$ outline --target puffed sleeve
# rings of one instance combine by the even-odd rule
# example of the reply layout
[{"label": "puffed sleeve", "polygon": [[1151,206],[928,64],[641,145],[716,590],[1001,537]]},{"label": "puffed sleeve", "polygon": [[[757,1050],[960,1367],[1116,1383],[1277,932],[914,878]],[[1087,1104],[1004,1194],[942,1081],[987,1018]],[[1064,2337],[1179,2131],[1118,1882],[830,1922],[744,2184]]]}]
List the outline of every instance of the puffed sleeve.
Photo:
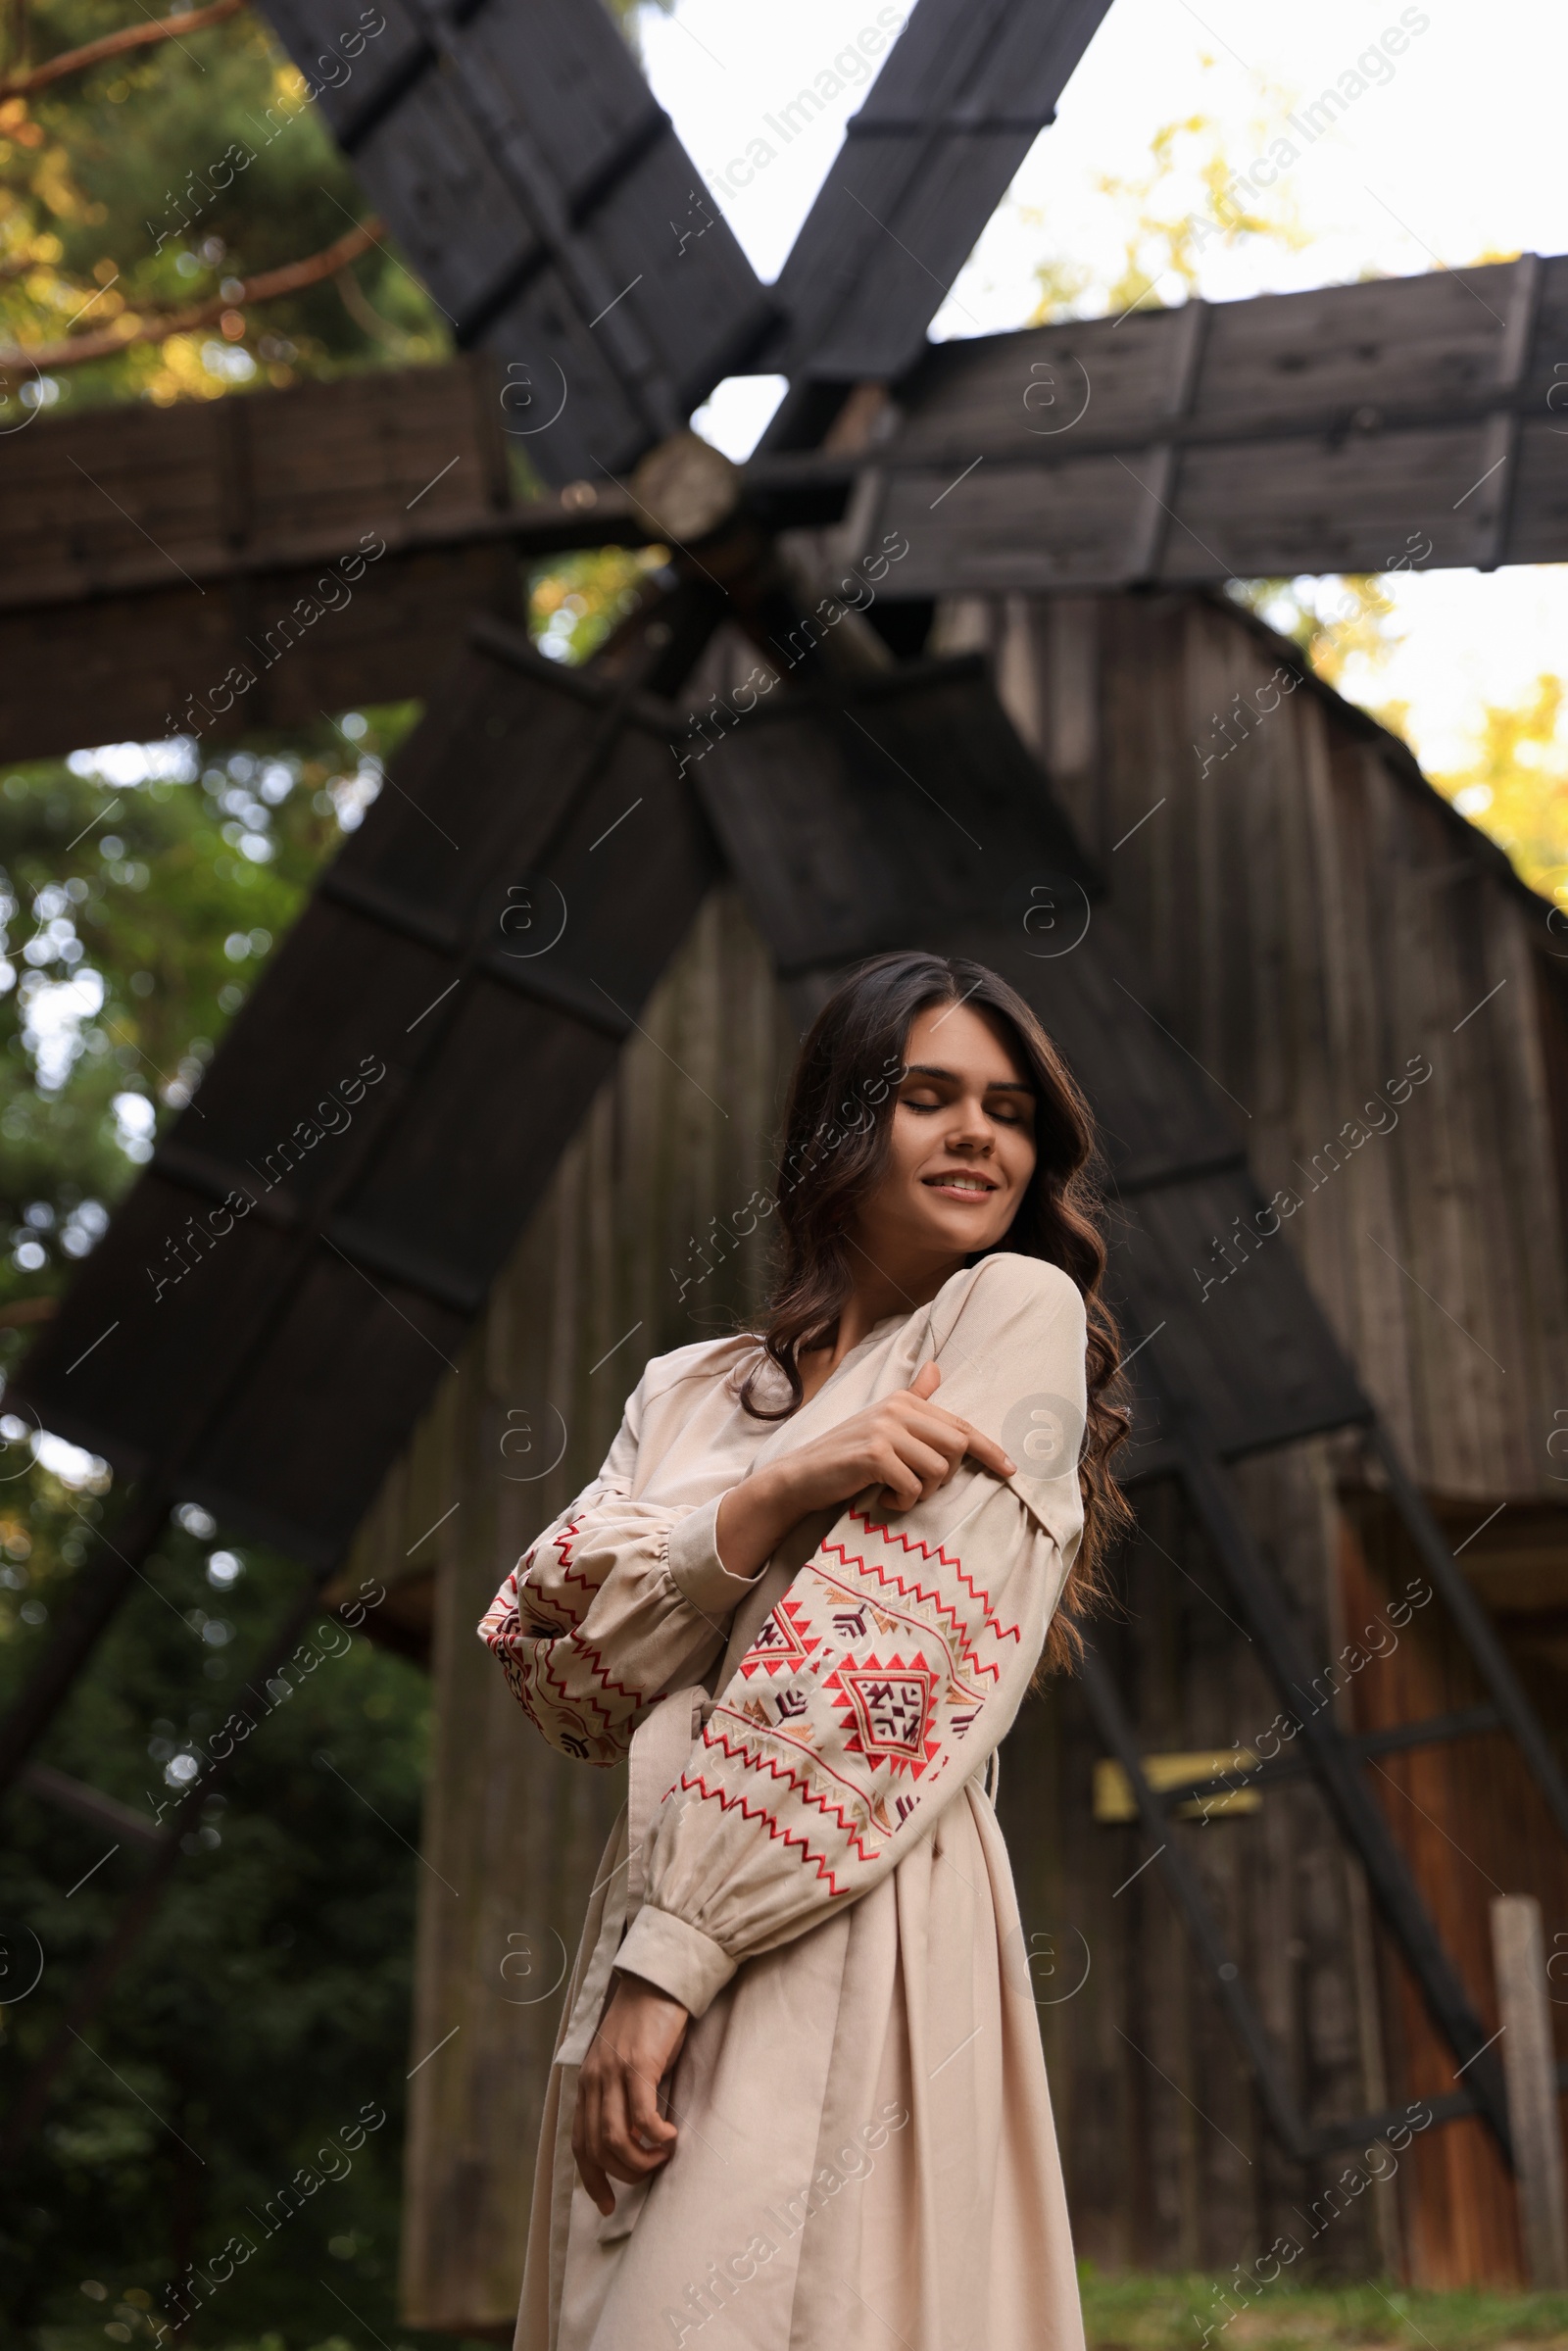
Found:
[{"label": "puffed sleeve", "polygon": [[753,1584],[728,1574],[717,1555],[714,1533],[718,1496],[698,1505],[664,1506],[632,1497],[648,1377],[645,1373],[599,1475],[538,1538],[508,1576],[477,1631],[497,1656],[513,1692],[546,1740],[571,1757],[608,1767],[626,1754],[639,1718],[666,1690],[699,1682],[710,1669],[727,1634],[729,1615]]},{"label": "puffed sleeve", "polygon": [[1019,1471],[1004,1483],[967,1458],[938,1493],[906,1513],[881,1514],[864,1494],[846,1510],[772,1610],[715,1704],[681,1780],[660,1810],[649,1853],[646,1898],[616,1961],[702,2013],[741,1961],[789,1940],[879,1883],[983,1765],[1012,1723],[1032,1676],[1083,1530],[1077,1469],[1085,1424],[1085,1325],[1082,1298],[1067,1275],[1037,1260],[1003,1254],[976,1269],[955,1319],[932,1330],[943,1377],[937,1399],[1002,1443]]}]

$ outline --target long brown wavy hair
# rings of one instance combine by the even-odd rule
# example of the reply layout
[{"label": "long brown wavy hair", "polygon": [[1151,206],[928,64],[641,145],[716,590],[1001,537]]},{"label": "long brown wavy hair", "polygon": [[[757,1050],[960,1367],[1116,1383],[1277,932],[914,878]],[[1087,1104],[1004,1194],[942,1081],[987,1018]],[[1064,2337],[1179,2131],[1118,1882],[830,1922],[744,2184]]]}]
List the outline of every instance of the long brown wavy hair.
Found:
[{"label": "long brown wavy hair", "polygon": [[741,1389],[741,1402],[758,1419],[786,1419],[804,1400],[798,1353],[830,1342],[853,1285],[848,1226],[886,1166],[890,1124],[911,1022],[924,1008],[965,1003],[985,1011],[1002,1027],[1035,1095],[1036,1170],[1010,1227],[994,1249],[1042,1258],[1067,1271],[1084,1298],[1087,1327],[1087,1429],[1078,1473],[1084,1510],[1083,1538],[1047,1637],[1044,1664],[1069,1670],[1082,1651],[1079,1624],[1105,1600],[1105,1558],[1134,1516],[1113,1475],[1112,1456],[1129,1432],[1117,1326],[1101,1294],[1106,1259],[1102,1223],[1102,1163],[1091,1110],[1059,1053],[1023,999],[996,973],[976,962],[914,951],[880,955],[858,969],[824,1004],[803,1045],[790,1089],[778,1188],[779,1264],[761,1338],[765,1355],[787,1382],[790,1400],[771,1410],[756,1399],[759,1365]]}]

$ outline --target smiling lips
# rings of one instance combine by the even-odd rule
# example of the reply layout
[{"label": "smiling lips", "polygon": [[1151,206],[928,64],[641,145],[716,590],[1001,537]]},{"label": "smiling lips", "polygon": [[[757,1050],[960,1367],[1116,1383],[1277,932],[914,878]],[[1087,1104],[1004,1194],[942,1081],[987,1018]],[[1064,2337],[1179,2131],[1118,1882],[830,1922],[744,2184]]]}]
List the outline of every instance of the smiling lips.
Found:
[{"label": "smiling lips", "polygon": [[972,1198],[985,1196],[999,1188],[994,1180],[976,1171],[966,1170],[956,1170],[922,1178],[922,1183],[928,1188],[940,1191],[951,1197]]}]

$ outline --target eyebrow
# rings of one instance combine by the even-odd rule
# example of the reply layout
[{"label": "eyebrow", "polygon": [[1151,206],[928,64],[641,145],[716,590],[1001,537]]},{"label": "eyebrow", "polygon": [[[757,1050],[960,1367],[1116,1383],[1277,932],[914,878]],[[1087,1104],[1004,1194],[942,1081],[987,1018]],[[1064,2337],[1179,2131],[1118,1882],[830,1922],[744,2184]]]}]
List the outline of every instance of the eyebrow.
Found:
[{"label": "eyebrow", "polygon": [[[906,1064],[905,1076],[922,1075],[946,1080],[956,1083],[961,1082],[959,1073],[937,1065],[919,1064]],[[987,1082],[984,1092],[1004,1091],[1032,1094],[1034,1089],[1024,1081],[1010,1081],[995,1080]]]}]

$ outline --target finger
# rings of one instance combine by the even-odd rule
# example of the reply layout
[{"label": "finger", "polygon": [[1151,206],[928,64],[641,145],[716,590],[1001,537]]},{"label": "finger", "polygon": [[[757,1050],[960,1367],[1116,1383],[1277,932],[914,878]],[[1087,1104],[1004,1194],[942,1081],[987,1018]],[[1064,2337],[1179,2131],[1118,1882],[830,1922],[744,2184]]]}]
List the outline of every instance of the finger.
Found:
[{"label": "finger", "polygon": [[940,1366],[934,1360],[922,1366],[910,1384],[909,1393],[923,1399],[933,1395],[941,1380]]},{"label": "finger", "polygon": [[1014,1475],[1016,1466],[999,1444],[958,1416],[947,1413],[940,1406],[928,1405],[923,1411],[910,1413],[906,1425],[914,1430],[928,1443],[955,1449],[955,1460],[968,1453],[986,1468],[1003,1477]]},{"label": "finger", "polygon": [[969,1432],[965,1423],[934,1406],[909,1407],[901,1425],[929,1445],[945,1453],[955,1465],[969,1447]]},{"label": "finger", "polygon": [[597,2089],[591,2075],[580,2075],[572,2121],[571,2147],[579,2178],[598,2209],[607,2217],[613,2212],[613,2192],[594,2152],[597,2140]]},{"label": "finger", "polygon": [[657,2085],[643,2070],[639,2069],[630,2073],[626,2082],[626,2098],[630,2133],[634,2141],[646,2142],[650,2151],[672,2144],[677,2135],[676,2127],[660,2112]]},{"label": "finger", "polygon": [[606,2175],[587,2155],[574,2149],[577,2172],[584,2187],[602,2215],[608,2218],[612,2215],[614,2208],[613,2191]]},{"label": "finger", "polygon": [[906,1467],[900,1454],[890,1443],[876,1448],[872,1462],[873,1474],[884,1490],[885,1506],[898,1510],[912,1508],[921,1499],[922,1484],[919,1476]]},{"label": "finger", "polygon": [[641,2176],[636,2167],[642,2151],[632,2147],[626,2126],[623,2075],[618,2063],[607,2072],[596,2135],[589,2150],[605,2170],[614,2178],[633,2180]]},{"label": "finger", "polygon": [[895,1452],[905,1466],[918,1477],[924,1490],[928,1492],[947,1482],[961,1454],[961,1446],[951,1454],[940,1446],[927,1444],[908,1431],[903,1431],[893,1441]]},{"label": "finger", "polygon": [[606,2125],[598,2154],[611,2177],[637,2182],[667,2159],[670,2148],[667,2143],[651,2150],[642,2145],[629,2117],[629,2095],[637,2077],[620,2072],[613,2078],[606,2107]]},{"label": "finger", "polygon": [[984,1467],[1004,1479],[1015,1474],[1016,1465],[998,1443],[979,1431],[967,1427],[966,1445],[967,1452]]}]

